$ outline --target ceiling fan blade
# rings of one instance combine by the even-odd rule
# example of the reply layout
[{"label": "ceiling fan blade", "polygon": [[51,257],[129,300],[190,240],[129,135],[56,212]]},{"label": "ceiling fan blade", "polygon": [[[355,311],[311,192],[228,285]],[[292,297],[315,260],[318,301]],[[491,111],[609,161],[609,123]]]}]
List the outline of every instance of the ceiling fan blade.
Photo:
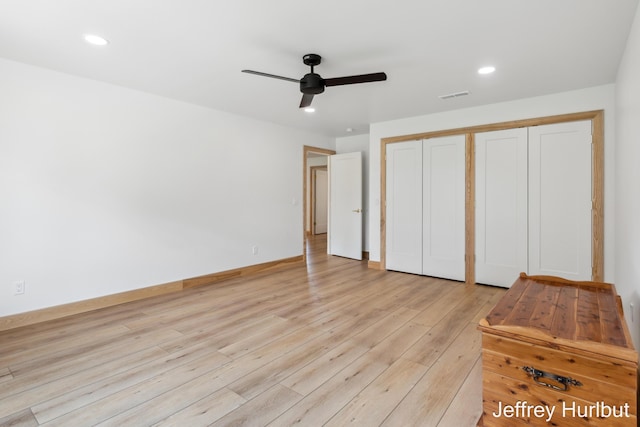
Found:
[{"label": "ceiling fan blade", "polygon": [[299,108],[305,108],[310,106],[314,96],[313,94],[303,94]]},{"label": "ceiling fan blade", "polygon": [[325,79],[325,87],[333,86],[353,84],[373,82],[384,81],[388,78],[384,72],[378,72],[380,73],[375,73],[360,75],[342,77]]},{"label": "ceiling fan blade", "polygon": [[278,79],[298,83],[301,82],[297,79],[290,78],[271,74],[266,73],[252,70],[242,70],[242,72],[266,77],[274,78]]}]

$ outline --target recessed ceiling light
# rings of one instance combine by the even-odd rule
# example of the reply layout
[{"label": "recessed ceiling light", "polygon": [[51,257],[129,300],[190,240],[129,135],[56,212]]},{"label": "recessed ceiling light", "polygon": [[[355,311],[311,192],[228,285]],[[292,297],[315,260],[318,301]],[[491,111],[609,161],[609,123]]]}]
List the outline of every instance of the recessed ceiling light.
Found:
[{"label": "recessed ceiling light", "polygon": [[349,128],[351,127],[347,128],[346,127],[346,132],[349,133],[353,132],[353,128]]},{"label": "recessed ceiling light", "polygon": [[91,44],[101,46],[107,45],[110,42],[104,38],[96,35],[90,34],[85,34],[84,37],[85,41]]},{"label": "recessed ceiling light", "polygon": [[484,75],[493,73],[496,70],[495,67],[491,66],[486,66],[479,69],[478,68],[478,73]]},{"label": "recessed ceiling light", "polygon": [[304,108],[304,111],[308,113],[312,113],[315,112],[315,108],[311,107],[308,107]]}]

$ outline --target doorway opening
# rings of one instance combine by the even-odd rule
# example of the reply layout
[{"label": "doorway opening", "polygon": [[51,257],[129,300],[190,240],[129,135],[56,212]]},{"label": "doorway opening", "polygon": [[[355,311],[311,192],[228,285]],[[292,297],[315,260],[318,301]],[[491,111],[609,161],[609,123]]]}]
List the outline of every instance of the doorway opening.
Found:
[{"label": "doorway opening", "polygon": [[328,174],[327,165],[322,166],[310,166],[310,176],[311,180],[310,185],[310,235],[326,235],[328,228]]},{"label": "doorway opening", "polygon": [[316,183],[313,175],[318,171],[326,170],[329,155],[336,154],[336,151],[317,147],[305,146],[303,148],[303,201],[303,258],[307,263],[307,239],[312,236],[317,240],[326,240],[326,231],[323,233],[316,233],[322,230],[315,230],[314,221],[316,221],[318,215],[315,215],[314,209],[316,206],[316,200],[318,192],[314,186]]}]

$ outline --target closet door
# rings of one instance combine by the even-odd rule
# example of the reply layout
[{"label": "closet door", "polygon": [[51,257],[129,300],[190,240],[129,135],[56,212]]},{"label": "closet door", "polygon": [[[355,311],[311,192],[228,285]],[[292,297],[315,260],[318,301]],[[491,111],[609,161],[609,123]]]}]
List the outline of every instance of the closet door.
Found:
[{"label": "closet door", "polygon": [[527,196],[528,192],[527,185],[527,128],[522,128],[475,134],[476,180],[476,255],[475,270],[476,282],[481,283],[510,287],[520,272],[528,272],[527,234],[528,230],[527,219],[528,209]]},{"label": "closet door", "polygon": [[386,269],[422,274],[422,141],[411,141],[386,145],[386,162],[387,166],[386,175]]},{"label": "closet door", "polygon": [[591,244],[592,228],[591,222],[592,196],[591,182],[592,152],[591,120],[533,127],[529,131],[529,274],[558,276],[574,280],[591,280],[592,270]]},{"label": "closet door", "polygon": [[422,222],[423,243],[422,274],[456,280],[465,281],[465,265],[464,261],[465,249],[465,135],[452,136],[425,140],[423,146],[423,163]]}]

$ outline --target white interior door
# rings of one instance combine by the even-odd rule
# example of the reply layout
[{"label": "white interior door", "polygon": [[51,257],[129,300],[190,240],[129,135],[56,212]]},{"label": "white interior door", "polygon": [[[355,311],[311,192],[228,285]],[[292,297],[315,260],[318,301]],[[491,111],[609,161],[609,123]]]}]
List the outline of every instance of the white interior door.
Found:
[{"label": "white interior door", "polygon": [[362,156],[360,152],[331,155],[328,160],[329,188],[329,208],[328,239],[327,246],[329,254],[361,260],[362,256]]},{"label": "white interior door", "polygon": [[527,128],[522,128],[475,134],[476,180],[476,254],[475,270],[476,282],[481,283],[510,287],[521,272],[528,272],[528,244],[527,240],[528,226],[528,177]]},{"label": "white interior door", "polygon": [[591,280],[592,270],[591,245],[592,227],[591,223],[592,195],[591,183],[592,147],[591,121],[583,121],[533,127],[529,129],[529,274],[550,275],[558,276],[573,280]]},{"label": "white interior door", "polygon": [[422,227],[422,274],[462,281],[465,279],[465,169],[465,134],[425,140],[423,144]]},{"label": "white interior door", "polygon": [[422,141],[410,141],[386,145],[386,264],[385,269],[407,272],[417,274],[422,274],[422,149]]},{"label": "white interior door", "polygon": [[328,211],[328,174],[327,170],[318,169],[314,169],[314,225],[313,230],[314,234],[322,234],[327,233]]}]

